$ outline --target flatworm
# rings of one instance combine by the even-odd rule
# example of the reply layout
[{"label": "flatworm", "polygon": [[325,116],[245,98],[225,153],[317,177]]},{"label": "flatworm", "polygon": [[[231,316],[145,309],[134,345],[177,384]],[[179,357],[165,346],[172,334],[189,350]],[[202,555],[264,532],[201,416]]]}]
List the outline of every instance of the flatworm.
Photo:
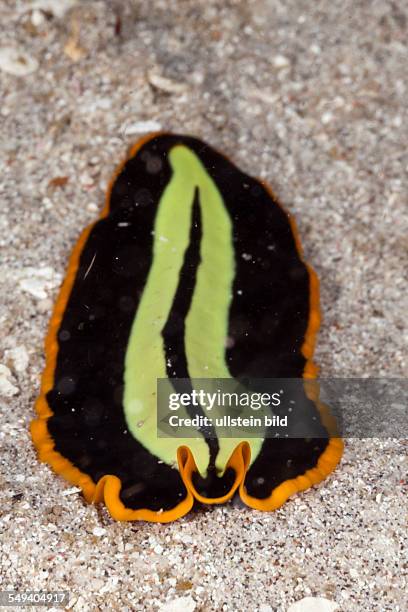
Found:
[{"label": "flatworm", "polygon": [[[152,134],[135,145],[112,179],[101,218],[83,232],[71,256],[66,277],[57,300],[46,341],[46,364],[31,433],[40,458],[66,479],[81,488],[88,503],[104,501],[113,519],[169,522],[188,513],[195,501],[211,504],[227,502],[237,491],[244,503],[253,508],[266,511],[278,508],[292,495],[322,481],[341,459],[343,444],[337,435],[308,438],[221,439],[201,433],[195,439],[165,439],[157,437],[155,395],[157,378],[316,378],[317,370],[311,359],[320,322],[317,276],[303,258],[294,223],[265,184],[241,172],[227,158],[196,138],[169,134]],[[329,431],[329,417],[319,401],[314,402],[323,432]]]}]

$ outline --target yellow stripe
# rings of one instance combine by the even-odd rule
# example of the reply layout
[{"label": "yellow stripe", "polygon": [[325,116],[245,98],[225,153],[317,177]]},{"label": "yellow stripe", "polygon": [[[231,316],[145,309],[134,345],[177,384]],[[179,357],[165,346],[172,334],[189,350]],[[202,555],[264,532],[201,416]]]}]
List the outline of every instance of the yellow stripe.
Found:
[{"label": "yellow stripe", "polygon": [[[199,472],[204,475],[208,467],[209,455],[208,446],[200,434],[197,438],[158,438],[156,420],[157,403],[156,390],[157,378],[166,378],[165,350],[162,333],[170,312],[179,281],[180,272],[189,240],[195,190],[198,188],[202,223],[202,236],[200,248],[200,262],[190,309],[186,319],[185,342],[188,371],[191,379],[216,378],[231,378],[225,360],[228,319],[234,273],[234,255],[231,220],[216,185],[197,156],[185,146],[179,145],[170,150],[169,160],[174,173],[159,202],[154,231],[153,261],[130,335],[125,361],[124,411],[128,427],[134,437],[152,453],[168,464],[176,465],[177,449],[184,444],[192,450]],[[221,474],[235,448],[246,438],[242,437],[219,439],[220,450],[215,463]],[[264,438],[249,440],[252,460],[256,458]],[[213,409],[210,417],[222,416],[225,409],[221,406]],[[179,408],[177,415],[180,419],[189,417],[185,408]]]}]

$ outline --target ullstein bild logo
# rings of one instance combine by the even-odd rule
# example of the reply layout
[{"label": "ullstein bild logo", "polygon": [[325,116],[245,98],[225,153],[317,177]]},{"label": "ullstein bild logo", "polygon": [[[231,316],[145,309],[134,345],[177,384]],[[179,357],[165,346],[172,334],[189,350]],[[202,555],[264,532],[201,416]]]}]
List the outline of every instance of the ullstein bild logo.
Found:
[{"label": "ullstein bild logo", "polygon": [[230,438],[247,437],[325,438],[336,436],[349,437],[408,438],[408,379],[324,379],[316,380],[294,379],[254,379],[246,378],[241,380],[227,379],[159,379],[157,383],[157,436],[162,437],[193,438],[202,435],[206,437]]}]

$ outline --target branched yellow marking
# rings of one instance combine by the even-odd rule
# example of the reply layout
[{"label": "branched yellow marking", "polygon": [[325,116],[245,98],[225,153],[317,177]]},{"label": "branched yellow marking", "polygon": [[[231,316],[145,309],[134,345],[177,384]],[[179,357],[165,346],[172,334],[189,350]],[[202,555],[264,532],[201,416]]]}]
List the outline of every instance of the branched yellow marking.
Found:
[{"label": "branched yellow marking", "polygon": [[[158,378],[166,378],[165,348],[162,333],[170,312],[179,281],[179,277],[189,240],[195,191],[198,187],[202,224],[202,237],[200,247],[200,262],[190,309],[186,319],[185,338],[186,354],[189,374],[192,379],[207,378],[231,378],[225,362],[225,346],[228,328],[228,318],[234,274],[234,256],[231,221],[216,185],[196,155],[184,145],[173,147],[168,156],[174,174],[160,199],[154,230],[153,261],[130,335],[125,361],[125,378],[124,407],[126,420],[131,433],[152,453],[168,464],[175,464],[177,448],[184,444],[190,447],[200,473],[205,474],[209,459],[208,447],[202,436],[193,439],[158,438],[156,422],[156,384]],[[222,473],[230,456],[242,438],[219,439],[220,451],[215,464]],[[258,453],[263,439],[251,439],[250,444],[253,459]],[[189,417],[184,407],[178,410],[179,419]]]}]

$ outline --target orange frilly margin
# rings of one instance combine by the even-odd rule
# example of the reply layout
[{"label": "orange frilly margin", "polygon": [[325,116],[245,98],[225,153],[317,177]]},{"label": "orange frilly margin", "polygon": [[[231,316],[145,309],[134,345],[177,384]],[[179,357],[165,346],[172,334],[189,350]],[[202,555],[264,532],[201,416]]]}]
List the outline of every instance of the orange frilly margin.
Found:
[{"label": "orange frilly margin", "polygon": [[[140,520],[163,523],[174,521],[188,513],[196,500],[208,504],[220,504],[230,500],[237,490],[244,503],[257,510],[270,511],[280,507],[289,497],[322,481],[334,470],[341,458],[343,450],[343,441],[335,435],[335,424],[326,407],[319,401],[317,384],[311,380],[305,381],[306,391],[309,397],[315,401],[319,409],[323,422],[330,432],[334,432],[325,450],[320,457],[316,466],[298,477],[286,481],[273,490],[271,496],[265,499],[253,498],[247,494],[244,483],[250,463],[250,448],[247,442],[240,443],[232,454],[226,466],[233,468],[236,475],[234,483],[229,492],[220,498],[205,498],[198,493],[192,482],[192,476],[197,467],[190,449],[180,445],[177,454],[180,475],[186,488],[186,496],[174,509],[156,512],[148,509],[133,510],[128,508],[120,500],[121,480],[113,475],[105,475],[96,483],[55,450],[55,444],[48,430],[47,421],[53,414],[46,398],[47,393],[53,388],[58,349],[57,335],[77,273],[81,252],[96,221],[83,231],[71,254],[65,278],[61,288],[54,308],[45,342],[45,350],[46,362],[41,381],[40,394],[35,405],[37,416],[30,424],[31,435],[40,460],[49,464],[54,471],[62,476],[70,483],[81,488],[87,502],[92,503],[104,502],[113,518],[122,521]],[[306,262],[310,280],[310,316],[302,352],[306,360],[304,379],[314,379],[318,370],[312,361],[317,332],[320,325],[319,294],[318,279],[313,269]],[[145,143],[163,133],[159,132],[148,135],[140,140],[131,148],[127,157],[117,168],[111,180],[107,191],[105,205],[99,219],[108,216],[111,192],[114,182],[122,170],[127,160],[134,156]],[[304,260],[296,226],[293,219],[289,217],[299,256]],[[266,186],[274,200],[280,205],[277,199],[268,186]]]}]

